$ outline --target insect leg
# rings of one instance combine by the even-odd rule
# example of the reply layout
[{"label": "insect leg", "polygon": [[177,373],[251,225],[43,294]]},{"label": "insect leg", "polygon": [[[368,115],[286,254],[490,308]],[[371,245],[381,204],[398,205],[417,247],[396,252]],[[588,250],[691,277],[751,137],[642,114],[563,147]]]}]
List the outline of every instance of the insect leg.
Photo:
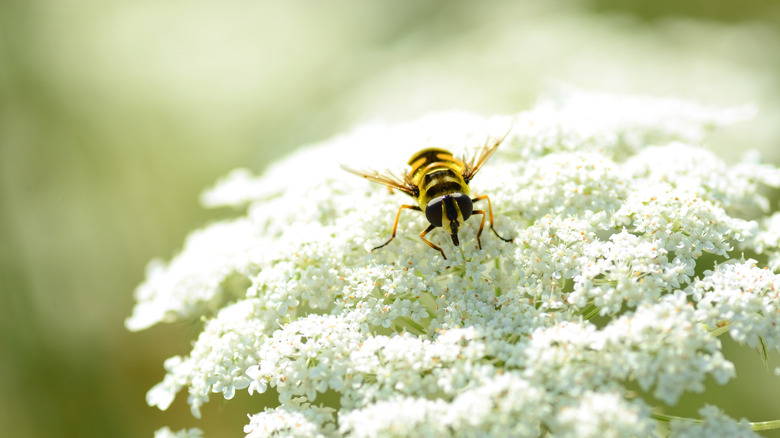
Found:
[{"label": "insect leg", "polygon": [[480,214],[483,216],[482,217],[479,229],[476,236],[477,240],[477,248],[481,250],[481,244],[480,237],[484,227],[485,221],[485,211],[483,210],[475,210],[471,213],[473,214]]},{"label": "insect leg", "polygon": [[422,210],[417,206],[404,204],[399,207],[394,223],[391,237],[388,241],[383,244],[373,248],[372,251],[376,250],[385,246],[391,242],[395,238],[401,212],[405,208],[420,211]]},{"label": "insect leg", "polygon": [[[498,234],[494,228],[494,221],[493,217],[492,206],[489,197],[486,195],[482,195],[472,199],[472,202],[476,202],[482,200],[487,200],[488,204],[488,208],[490,223],[490,228],[498,238],[507,242],[512,242],[513,239],[507,239],[502,237]],[[482,211],[483,215],[483,225],[484,223],[484,211]],[[472,213],[476,213],[482,210],[477,210]],[[482,225],[480,231],[480,233],[482,229]]]},{"label": "insect leg", "polygon": [[428,240],[424,238],[424,236],[435,228],[434,224],[430,224],[422,233],[421,231],[420,237],[428,246],[439,251],[445,260],[447,259],[446,255],[440,247],[434,244]]}]

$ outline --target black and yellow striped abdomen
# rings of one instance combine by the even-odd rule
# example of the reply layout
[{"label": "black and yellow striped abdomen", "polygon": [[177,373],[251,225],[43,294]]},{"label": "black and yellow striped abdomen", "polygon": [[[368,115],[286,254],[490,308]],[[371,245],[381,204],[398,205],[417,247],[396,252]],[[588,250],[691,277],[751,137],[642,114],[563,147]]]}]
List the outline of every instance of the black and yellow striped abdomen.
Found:
[{"label": "black and yellow striped abdomen", "polygon": [[430,200],[446,195],[456,193],[462,193],[469,197],[470,192],[469,187],[463,177],[464,163],[460,160],[454,157],[452,153],[446,150],[437,148],[429,148],[418,152],[407,162],[411,167],[409,178],[410,182],[418,188],[419,192],[417,200],[420,207],[424,212]]}]

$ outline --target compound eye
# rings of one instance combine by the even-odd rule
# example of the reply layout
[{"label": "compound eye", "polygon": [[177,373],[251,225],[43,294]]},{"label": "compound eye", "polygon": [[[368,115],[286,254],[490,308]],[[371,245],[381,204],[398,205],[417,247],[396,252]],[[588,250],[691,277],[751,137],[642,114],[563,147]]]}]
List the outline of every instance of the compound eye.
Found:
[{"label": "compound eye", "polygon": [[443,197],[438,197],[428,203],[426,207],[425,214],[427,219],[430,223],[436,227],[441,227],[442,223],[443,207],[442,208]]},{"label": "compound eye", "polygon": [[470,197],[462,193],[457,193],[452,195],[457,204],[459,208],[464,221],[468,219],[472,215],[473,209],[473,205],[472,201]]}]

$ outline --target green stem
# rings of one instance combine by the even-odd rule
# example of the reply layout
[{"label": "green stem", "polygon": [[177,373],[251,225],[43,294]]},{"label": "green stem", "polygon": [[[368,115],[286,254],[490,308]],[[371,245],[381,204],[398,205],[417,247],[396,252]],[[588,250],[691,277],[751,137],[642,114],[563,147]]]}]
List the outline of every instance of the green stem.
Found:
[{"label": "green stem", "polygon": [[780,420],[770,420],[772,421],[756,422],[751,422],[751,429],[755,431],[760,431],[780,429]]},{"label": "green stem", "polygon": [[[426,332],[423,326],[412,321],[407,318],[403,317],[399,317],[398,320],[403,322],[405,326],[409,326],[407,328],[411,327],[411,328],[415,330],[417,335],[422,335],[426,334]],[[397,326],[401,324],[396,324]]]},{"label": "green stem", "polygon": [[596,306],[594,306],[590,309],[586,310],[585,314],[582,316],[587,320],[589,320],[598,315],[600,310],[600,307]]},{"label": "green stem", "polygon": [[[772,421],[757,422],[753,422],[749,423],[752,430],[756,431],[760,431],[773,430],[780,429],[780,420],[770,420]],[[664,422],[669,422],[673,420],[677,420],[688,421],[696,423],[701,423],[703,420],[690,418],[654,413],[650,415],[653,419]]]},{"label": "green stem", "polygon": [[650,417],[658,421],[666,422],[670,422],[673,420],[679,420],[697,423],[701,423],[703,420],[698,419],[683,417],[661,414],[653,413]]},{"label": "green stem", "polygon": [[729,325],[728,323],[720,327],[714,329],[709,332],[713,337],[717,337],[729,331]]}]

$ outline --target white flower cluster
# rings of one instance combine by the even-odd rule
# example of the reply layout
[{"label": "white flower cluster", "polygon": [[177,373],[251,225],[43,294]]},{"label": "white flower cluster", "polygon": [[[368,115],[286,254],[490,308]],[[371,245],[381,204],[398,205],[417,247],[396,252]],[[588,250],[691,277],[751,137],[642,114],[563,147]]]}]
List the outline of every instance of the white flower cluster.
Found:
[{"label": "white flower cluster", "polygon": [[250,416],[250,423],[243,428],[247,438],[258,438],[272,436],[276,436],[308,438],[322,438],[328,436],[332,436],[335,431],[334,419],[333,414],[335,409],[324,407],[316,407],[305,401],[304,397],[298,397],[290,400],[283,406]]},{"label": "white flower cluster", "polygon": [[762,228],[757,234],[755,240],[755,250],[760,253],[765,253],[769,256],[768,264],[769,268],[776,272],[780,271],[780,212],[776,212],[771,216],[764,219]]},{"label": "white flower cluster", "polygon": [[173,431],[168,427],[164,427],[155,431],[154,438],[203,438],[203,433],[199,428],[184,429],[177,431]]},{"label": "white flower cluster", "polygon": [[364,408],[350,411],[340,417],[340,432],[345,435],[359,437],[394,436],[425,437],[447,436],[466,437],[489,436],[538,436],[543,418],[550,418],[551,410],[546,394],[515,375],[505,374],[481,383],[472,389],[465,389],[449,401],[443,398],[407,397],[391,398],[374,403]]},{"label": "white flower cluster", "polygon": [[678,438],[700,438],[704,437],[721,438],[731,438],[735,437],[744,438],[757,438],[761,436],[752,430],[751,430],[749,422],[743,419],[738,422],[728,417],[715,406],[707,405],[699,410],[699,414],[702,418],[700,422],[677,420],[673,420],[670,427],[671,435]]},{"label": "white flower cluster", "polygon": [[209,400],[209,392],[222,393],[227,400],[233,398],[236,389],[243,389],[249,386],[250,378],[245,372],[248,367],[258,362],[258,351],[269,328],[256,316],[262,312],[256,299],[245,299],[221,309],[215,318],[209,320],[195,344],[191,353],[185,358],[178,356],[170,357],[165,363],[166,375],[163,381],[154,386],[147,394],[147,404],[165,410],[173,401],[175,396],[183,387],[187,387],[190,394],[188,400],[193,415],[200,419],[200,407]]},{"label": "white flower cluster", "polygon": [[530,343],[525,349],[527,364],[525,372],[529,380],[538,381],[557,392],[578,394],[588,390],[619,389],[620,382],[633,378],[644,391],[652,391],[652,395],[671,405],[686,391],[700,392],[704,390],[704,379],[707,373],[722,385],[734,375],[733,366],[718,352],[719,340],[710,336],[704,327],[693,324],[694,308],[686,302],[686,297],[682,292],[664,296],[657,304],[644,303],[633,312],[614,319],[601,330],[588,322],[567,322],[534,332]]},{"label": "white flower cluster", "polygon": [[[237,170],[203,196],[205,205],[247,207],[245,217],[213,225],[191,236],[182,252],[168,264],[155,264],[136,294],[138,303],[126,326],[134,331],[160,322],[201,317],[208,321],[189,355],[166,361],[166,377],[147,394],[148,403],[166,409],[179,391],[186,388],[194,416],[214,392],[230,399],[237,390],[278,393],[279,404],[250,417],[246,436],[539,436],[648,436],[656,432],[650,398],[672,407],[685,392],[703,392],[706,377],[723,384],[734,376],[734,366],[723,356],[717,335],[726,330],[735,341],[780,350],[780,276],[741,258],[742,250],[779,260],[780,220],[770,219],[760,225],[743,212],[768,210],[769,202],[759,194],[760,185],[780,186],[780,170],[751,158],[729,165],[701,146],[708,128],[742,118],[747,110],[718,110],[676,100],[577,94],[512,117],[483,118],[461,114],[437,114],[404,126],[372,126],[296,153],[258,178]],[[478,215],[460,229],[461,246],[453,246],[446,234],[437,229],[426,236],[446,252],[447,260],[417,237],[428,224],[422,214],[402,209],[396,238],[382,249],[370,250],[388,240],[398,206],[415,201],[339,170],[338,162],[369,167],[371,154],[383,153],[375,168],[390,168],[399,176],[408,157],[422,147],[439,146],[462,155],[506,134],[503,144],[471,184],[474,193],[490,195],[497,234],[514,239],[510,244],[497,238],[486,223],[477,249]],[[704,424],[673,426],[682,433],[704,436],[710,425],[744,431],[744,424],[706,411]]]},{"label": "white flower cluster", "polygon": [[125,323],[130,330],[142,330],[160,322],[169,322],[196,317],[208,312],[217,310],[226,301],[245,295],[244,291],[231,291],[231,276],[248,276],[253,266],[252,252],[257,250],[259,242],[251,223],[244,219],[215,224],[205,229],[195,232],[188,237],[184,250],[168,264],[160,260],[153,260],[147,267],[147,281],[137,288],[135,296],[138,303],[134,309],[133,314]]},{"label": "white flower cluster", "polygon": [[555,425],[556,435],[572,437],[592,437],[615,438],[626,436],[652,436],[656,425],[650,418],[650,413],[645,405],[626,400],[622,394],[614,393],[606,393],[586,392],[578,399],[576,404],[561,408],[558,415],[553,419]]},{"label": "white flower cluster", "polygon": [[719,265],[712,271],[708,271],[692,285],[692,298],[697,301],[697,321],[705,324],[711,328],[728,325],[730,336],[735,340],[755,348],[761,344],[769,350],[780,350],[780,284],[780,277],[768,270],[757,267],[752,259],[744,262],[735,262]]}]

